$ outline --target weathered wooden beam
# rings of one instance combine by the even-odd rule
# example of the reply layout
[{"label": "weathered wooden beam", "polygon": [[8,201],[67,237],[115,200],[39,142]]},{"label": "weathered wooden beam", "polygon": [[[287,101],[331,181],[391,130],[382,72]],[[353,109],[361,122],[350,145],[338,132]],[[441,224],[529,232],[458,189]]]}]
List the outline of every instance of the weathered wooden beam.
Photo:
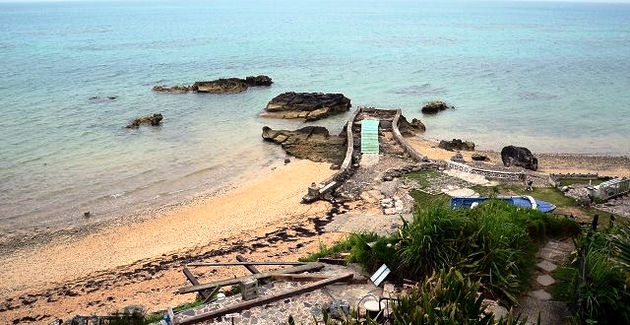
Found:
[{"label": "weathered wooden beam", "polygon": [[[200,284],[196,277],[185,267],[184,266],[183,272],[186,277],[191,284],[194,285],[200,285]],[[211,294],[210,290],[206,289],[207,290],[202,290],[198,291],[198,292],[201,297],[203,301],[207,301]]]},{"label": "weathered wooden beam", "polygon": [[312,281],[320,281],[328,279],[332,278],[331,277],[322,275],[302,274],[275,274],[270,277],[276,280],[295,281],[302,281],[307,282]]},{"label": "weathered wooden beam", "polygon": [[188,267],[211,266],[237,266],[260,265],[302,265],[307,264],[302,262],[254,262],[248,261],[246,262],[233,262],[211,263],[193,263],[187,264]]},{"label": "weathered wooden beam", "polygon": [[253,300],[242,302],[222,309],[211,311],[207,313],[198,315],[178,321],[178,324],[184,325],[187,324],[193,324],[209,320],[215,318],[223,316],[230,313],[239,312],[254,307],[262,305],[289,297],[316,290],[334,283],[349,280],[354,276],[350,273],[344,275],[316,282],[312,284],[304,286],[304,287],[275,294],[267,297],[263,297]]},{"label": "weathered wooden beam", "polygon": [[[252,265],[244,265],[245,267],[250,273],[255,274],[259,274],[260,272],[257,268]],[[236,258],[238,262],[250,262],[242,256],[241,255],[237,255]]]},{"label": "weathered wooden beam", "polygon": [[252,278],[259,279],[268,278],[275,274],[286,274],[299,273],[309,271],[321,270],[325,266],[321,263],[313,262],[308,264],[288,268],[282,269],[241,277],[212,282],[211,283],[203,284],[180,288],[178,291],[179,294],[182,294],[194,292],[201,290],[209,289],[214,287],[232,285],[240,283],[244,279]]}]

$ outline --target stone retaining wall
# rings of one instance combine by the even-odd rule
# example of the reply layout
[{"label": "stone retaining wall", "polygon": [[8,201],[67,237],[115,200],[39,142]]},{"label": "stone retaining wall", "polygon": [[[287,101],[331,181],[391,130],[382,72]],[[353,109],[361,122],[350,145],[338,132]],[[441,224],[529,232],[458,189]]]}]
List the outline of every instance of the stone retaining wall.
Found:
[{"label": "stone retaining wall", "polygon": [[425,161],[426,157],[423,156],[416,151],[404,138],[401,134],[399,130],[398,125],[399,119],[402,113],[400,109],[398,109],[392,123],[393,134],[395,139],[412,158],[417,161]]},{"label": "stone retaining wall", "polygon": [[451,161],[446,161],[446,169],[452,169],[461,171],[466,172],[472,174],[478,174],[490,179],[510,180],[517,181],[521,181],[525,179],[525,174],[521,172],[510,172],[487,170],[477,168],[464,164]]}]

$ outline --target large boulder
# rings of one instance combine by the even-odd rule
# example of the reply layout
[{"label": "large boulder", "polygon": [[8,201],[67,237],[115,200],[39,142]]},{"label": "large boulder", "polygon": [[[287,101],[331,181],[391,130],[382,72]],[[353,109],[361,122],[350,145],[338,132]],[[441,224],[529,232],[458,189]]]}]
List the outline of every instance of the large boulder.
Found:
[{"label": "large boulder", "polygon": [[501,156],[504,166],[509,167],[514,166],[518,166],[535,171],[538,169],[538,159],[533,155],[529,149],[522,147],[518,147],[510,145],[503,148],[501,152]]},{"label": "large boulder", "polygon": [[415,118],[412,119],[411,123],[404,117],[406,116],[401,115],[398,121],[398,127],[400,132],[402,136],[407,137],[413,137],[418,133],[425,132],[426,128],[424,124],[419,120]]},{"label": "large boulder", "polygon": [[351,103],[350,99],[339,93],[335,93],[303,92],[299,93],[293,92],[285,92],[273,98],[267,105],[265,109],[266,112],[262,114],[264,116],[282,118],[303,118],[309,121],[315,121],[333,115],[342,113],[347,111],[351,108]]},{"label": "large boulder", "polygon": [[438,147],[449,151],[474,151],[475,147],[475,146],[474,142],[468,141],[463,141],[460,139],[452,139],[454,140],[450,141],[441,140],[439,144],[438,143]]},{"label": "large boulder", "polygon": [[263,75],[257,76],[249,76],[244,79],[236,78],[225,78],[209,81],[198,81],[191,85],[183,85],[167,86],[157,85],[153,87],[153,91],[158,92],[183,93],[191,91],[205,93],[236,93],[244,91],[250,87],[265,86],[269,86],[273,83],[270,77]]},{"label": "large boulder", "polygon": [[442,101],[437,100],[428,103],[424,105],[421,109],[422,113],[429,114],[435,114],[441,111],[449,109],[454,109],[454,107],[452,106],[447,105],[446,103]]},{"label": "large boulder", "polygon": [[154,126],[158,126],[163,118],[162,114],[160,113],[156,113],[151,115],[138,118],[134,120],[129,124],[125,127],[128,128],[137,128],[142,124],[146,124]]},{"label": "large boulder", "polygon": [[294,131],[284,130],[274,130],[266,126],[262,130],[262,138],[267,141],[280,144],[285,151],[290,155],[303,159],[307,159],[317,162],[329,162],[335,164],[341,164],[345,158],[346,146],[346,140],[344,137],[331,135],[325,127],[315,126],[308,126]]}]

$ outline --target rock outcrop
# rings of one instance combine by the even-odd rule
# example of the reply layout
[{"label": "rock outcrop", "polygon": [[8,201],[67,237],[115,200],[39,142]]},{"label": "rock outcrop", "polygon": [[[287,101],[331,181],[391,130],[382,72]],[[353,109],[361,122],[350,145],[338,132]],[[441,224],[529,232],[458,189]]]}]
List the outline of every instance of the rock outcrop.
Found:
[{"label": "rock outcrop", "polygon": [[501,152],[501,156],[504,166],[509,167],[514,166],[518,166],[535,171],[538,169],[538,159],[533,155],[529,149],[522,147],[518,147],[510,145],[503,148]]},{"label": "rock outcrop", "polygon": [[155,126],[159,125],[164,116],[160,113],[156,113],[148,116],[142,117],[136,119],[126,126],[126,128],[137,128],[142,124],[146,124],[154,126]]},{"label": "rock outcrop", "polygon": [[474,143],[470,141],[463,141],[460,139],[452,139],[454,140],[450,141],[441,140],[439,144],[438,143],[438,147],[449,151],[474,151],[475,147]]},{"label": "rock outcrop", "polygon": [[270,77],[263,75],[257,76],[249,76],[244,79],[236,78],[224,78],[211,81],[198,81],[191,85],[184,85],[166,86],[158,85],[154,86],[152,90],[156,92],[183,93],[191,91],[205,93],[236,93],[244,91],[250,87],[269,86],[273,83]]},{"label": "rock outcrop", "polygon": [[324,127],[316,126],[308,126],[294,131],[284,130],[273,130],[265,125],[262,131],[262,138],[267,141],[273,142],[281,145],[284,150],[290,155],[303,159],[308,159],[315,162],[329,162],[335,164],[341,164],[345,158],[346,146],[346,141],[345,137],[330,135],[329,131]]},{"label": "rock outcrop", "polygon": [[490,158],[486,155],[477,153],[473,153],[471,157],[472,160],[477,161],[490,161]]},{"label": "rock outcrop", "polygon": [[315,92],[311,93],[305,92],[301,93],[291,92],[286,92],[275,97],[268,103],[262,116],[281,118],[302,118],[308,121],[315,121],[333,115],[345,112],[349,110],[351,106],[351,101],[342,94],[336,93],[319,93]]},{"label": "rock outcrop", "polygon": [[411,124],[402,114],[399,119],[398,126],[400,132],[403,137],[412,137],[419,133],[425,132],[426,128],[424,124],[419,120],[415,118],[412,119]]},{"label": "rock outcrop", "polygon": [[441,111],[449,109],[453,109],[456,107],[447,105],[445,102],[441,101],[437,100],[439,101],[433,101],[426,104],[421,108],[422,113],[429,114],[435,114]]}]

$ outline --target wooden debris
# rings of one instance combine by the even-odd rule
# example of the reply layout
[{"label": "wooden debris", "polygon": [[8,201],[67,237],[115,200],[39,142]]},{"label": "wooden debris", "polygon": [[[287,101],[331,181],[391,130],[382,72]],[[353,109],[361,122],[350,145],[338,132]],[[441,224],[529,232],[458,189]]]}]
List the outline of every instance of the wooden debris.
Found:
[{"label": "wooden debris", "polygon": [[182,294],[194,292],[201,290],[209,289],[214,287],[232,285],[240,283],[243,279],[250,278],[261,279],[268,278],[276,274],[288,274],[305,272],[310,271],[315,271],[324,268],[324,264],[316,262],[306,263],[308,264],[283,269],[246,276],[229,279],[203,284],[180,288],[178,291],[179,294]]},{"label": "wooden debris", "polygon": [[193,263],[187,264],[188,267],[211,266],[237,266],[266,265],[304,265],[307,263],[297,262],[251,262],[234,262],[212,263]]},{"label": "wooden debris", "polygon": [[319,258],[318,261],[324,263],[334,265],[346,265],[347,261],[345,259],[335,258],[329,258],[321,257],[323,258]]},{"label": "wooden debris", "polygon": [[276,275],[272,275],[272,278],[276,280],[293,281],[301,282],[301,281],[305,282],[314,281],[320,281],[328,279],[330,279],[330,277],[321,275],[301,274],[274,274]]},{"label": "wooden debris", "polygon": [[[257,268],[252,265],[244,265],[245,267],[250,273],[255,274],[259,274],[260,272]],[[237,255],[236,258],[238,262],[250,262],[242,256],[241,255]]]},{"label": "wooden debris", "polygon": [[[183,272],[184,273],[186,277],[192,285],[200,285],[199,281],[196,278],[186,267],[184,267]],[[211,294],[210,290],[206,289],[207,290],[202,290],[198,291],[198,292],[201,297],[203,301],[207,301],[210,298],[212,294]]]},{"label": "wooden debris", "polygon": [[350,273],[341,276],[320,281],[314,283],[297,289],[275,294],[267,297],[263,297],[253,300],[243,302],[224,308],[212,311],[181,320],[176,324],[193,324],[209,320],[215,318],[223,316],[230,313],[239,312],[254,307],[262,305],[289,297],[316,290],[334,283],[349,280],[354,276]]}]

